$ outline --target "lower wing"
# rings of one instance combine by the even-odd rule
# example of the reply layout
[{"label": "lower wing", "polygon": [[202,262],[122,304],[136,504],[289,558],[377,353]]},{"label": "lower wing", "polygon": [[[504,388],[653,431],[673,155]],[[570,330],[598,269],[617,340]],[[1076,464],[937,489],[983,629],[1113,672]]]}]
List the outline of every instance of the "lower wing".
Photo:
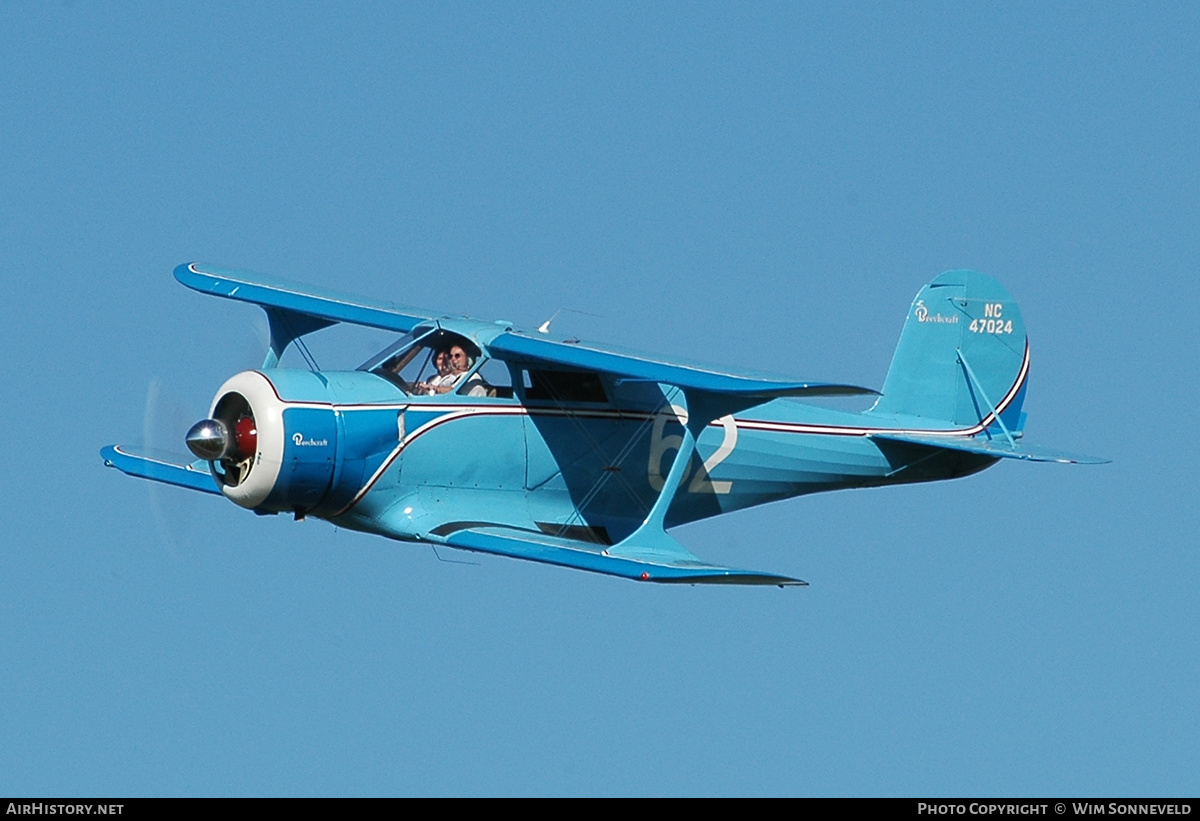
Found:
[{"label": "lower wing", "polygon": [[207,461],[179,463],[186,458],[170,454],[137,453],[123,446],[107,446],[100,451],[106,466],[114,467],[129,475],[200,491],[220,495],[220,491],[210,472]]},{"label": "lower wing", "polygon": [[667,534],[661,532],[654,545],[629,544],[630,539],[609,547],[602,545],[571,540],[516,528],[478,524],[443,536],[444,544],[455,548],[557,565],[636,580],[665,583],[803,586],[806,582],[785,576],[706,564],[687,551]]}]

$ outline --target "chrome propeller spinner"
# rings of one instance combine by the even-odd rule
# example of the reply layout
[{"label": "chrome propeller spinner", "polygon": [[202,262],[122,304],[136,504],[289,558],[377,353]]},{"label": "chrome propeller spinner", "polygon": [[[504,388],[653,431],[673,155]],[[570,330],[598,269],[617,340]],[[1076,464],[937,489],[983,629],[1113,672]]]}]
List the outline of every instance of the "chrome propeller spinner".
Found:
[{"label": "chrome propeller spinner", "polygon": [[236,486],[245,480],[251,469],[257,447],[257,431],[254,419],[249,413],[242,413],[232,425],[219,418],[202,420],[191,427],[185,438],[187,446],[192,453],[214,465],[214,472],[223,484]]},{"label": "chrome propeller spinner", "polygon": [[217,461],[232,456],[236,450],[237,444],[227,425],[219,419],[204,419],[193,425],[186,434],[186,444],[190,451],[199,458],[208,461]]}]

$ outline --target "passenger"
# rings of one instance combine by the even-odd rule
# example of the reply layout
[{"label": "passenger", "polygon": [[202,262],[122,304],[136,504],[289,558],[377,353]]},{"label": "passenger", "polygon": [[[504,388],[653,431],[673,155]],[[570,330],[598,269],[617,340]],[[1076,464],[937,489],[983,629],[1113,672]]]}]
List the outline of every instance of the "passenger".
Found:
[{"label": "passenger", "polygon": [[[474,365],[474,359],[468,355],[461,345],[453,345],[450,349],[450,366],[454,373],[455,379],[454,384],[455,388],[462,378]],[[488,395],[487,385],[479,374],[475,373],[464,383],[465,395],[473,397],[484,397]]]}]

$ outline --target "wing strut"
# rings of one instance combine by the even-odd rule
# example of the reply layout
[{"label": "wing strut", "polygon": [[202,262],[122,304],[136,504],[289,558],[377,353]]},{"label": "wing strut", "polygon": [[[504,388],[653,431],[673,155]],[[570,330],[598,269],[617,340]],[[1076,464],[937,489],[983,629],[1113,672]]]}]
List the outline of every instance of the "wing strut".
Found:
[{"label": "wing strut", "polygon": [[692,428],[693,416],[689,414],[688,424],[684,425],[682,441],[663,484],[663,488],[643,522],[635,532],[615,547],[619,547],[627,542],[638,543],[642,538],[652,535],[656,537],[660,534],[665,536],[665,515],[676,494],[684,473],[695,450],[695,435]]},{"label": "wing strut", "polygon": [[[684,389],[689,411],[680,445],[658,496],[642,524],[624,540],[603,551],[604,556],[676,568],[694,568],[698,576],[707,571],[704,581],[747,584],[805,585],[805,582],[787,577],[753,571],[737,571],[708,565],[687,550],[665,531],[665,517],[676,495],[695,450],[696,439],[711,420],[760,401],[747,397]],[[669,581],[685,581],[689,579],[656,578],[654,568],[647,566],[640,578],[644,580]]]},{"label": "wing strut", "polygon": [[266,369],[276,367],[284,351],[291,342],[296,341],[312,370],[319,370],[300,337],[338,323],[336,321],[280,308],[263,306],[268,319],[270,335],[270,343],[262,368]]}]

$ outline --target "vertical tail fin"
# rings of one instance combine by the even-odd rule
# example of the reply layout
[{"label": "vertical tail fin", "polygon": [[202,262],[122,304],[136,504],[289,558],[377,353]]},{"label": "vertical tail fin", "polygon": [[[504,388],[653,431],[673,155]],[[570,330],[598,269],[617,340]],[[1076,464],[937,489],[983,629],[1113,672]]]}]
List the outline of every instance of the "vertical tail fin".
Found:
[{"label": "vertical tail fin", "polygon": [[941,274],[918,292],[908,314],[879,400],[870,414],[921,418],[948,423],[969,433],[988,431],[990,435],[1002,435],[1002,427],[1015,434],[1023,428],[1024,416],[1021,412],[1029,366],[1028,345],[1024,323],[1017,303],[995,279],[972,270],[956,270]]}]

